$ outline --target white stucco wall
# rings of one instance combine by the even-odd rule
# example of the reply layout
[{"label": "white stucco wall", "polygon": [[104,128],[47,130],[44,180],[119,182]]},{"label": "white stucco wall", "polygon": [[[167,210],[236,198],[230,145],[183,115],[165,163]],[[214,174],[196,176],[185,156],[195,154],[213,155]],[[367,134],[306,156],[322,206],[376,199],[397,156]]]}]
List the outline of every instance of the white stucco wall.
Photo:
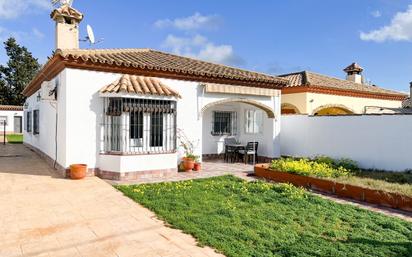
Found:
[{"label": "white stucco wall", "polygon": [[123,156],[111,155],[101,155],[100,158],[99,169],[106,171],[119,172],[119,170],[122,172],[148,171],[155,170],[164,170],[172,168],[176,168],[176,161],[177,157],[175,152],[171,154],[162,154],[140,155]]},{"label": "white stucco wall", "polygon": [[[142,170],[147,170],[164,169],[176,168],[180,157],[184,154],[180,147],[177,154],[168,155],[166,163],[163,155],[153,155],[146,158],[144,167],[136,162],[140,157],[127,156],[115,162],[113,158],[101,155],[103,111],[103,99],[99,95],[99,91],[103,86],[107,85],[120,78],[121,74],[74,69],[68,68],[59,75],[60,79],[59,97],[55,106],[46,101],[37,102],[37,92],[27,99],[30,111],[40,107],[40,136],[25,132],[25,142],[38,148],[54,159],[55,155],[55,124],[56,105],[59,116],[57,141],[58,151],[58,163],[62,166],[67,168],[74,163],[85,163],[91,168],[107,167],[107,171],[115,171],[115,167],[108,162],[113,161],[122,172]],[[188,138],[196,145],[195,154],[202,155],[203,144],[210,144],[211,142],[203,140],[203,120],[201,110],[204,106],[215,101],[230,98],[248,98],[249,96],[239,95],[215,94],[205,94],[200,83],[167,79],[161,79],[162,82],[179,93],[182,98],[177,100],[177,128],[185,133]],[[280,97],[268,97],[250,96],[254,100],[269,107],[275,111],[277,119],[272,119],[265,125],[265,131],[269,132],[266,136],[261,138],[262,142],[267,141],[267,146],[259,146],[265,156],[280,156],[280,143],[279,139],[280,123],[278,119],[280,115]],[[147,163],[148,159],[152,165]]]},{"label": "white stucco wall", "polygon": [[341,105],[345,106],[355,113],[360,114],[364,113],[366,106],[375,106],[393,108],[400,108],[402,104],[402,101],[387,100],[379,99],[357,97],[343,96],[333,95],[329,94],[309,93],[298,93],[294,94],[286,94],[282,95],[282,103],[287,103],[295,105],[299,110],[303,114],[308,114],[312,115],[314,111],[318,108],[323,106],[336,105]]},{"label": "white stucco wall", "polygon": [[298,156],[305,157],[313,157],[317,155],[326,155],[335,158],[349,158],[358,162],[361,167],[366,168],[399,171],[407,169],[412,169],[411,146],[412,138],[412,115],[373,115],[351,116],[326,116],[310,117],[303,115],[282,116],[281,145],[281,151],[282,155]]},{"label": "white stucco wall", "polygon": [[[14,117],[22,117],[22,129],[23,127],[23,119],[24,119],[23,115],[23,111],[14,111],[4,110],[0,110],[0,116],[3,120],[3,117],[5,117],[7,122],[6,129],[5,127],[6,133],[14,133]],[[3,134],[4,129],[4,125],[1,125],[0,128],[0,134]]]},{"label": "white stucco wall", "polygon": [[[33,128],[33,110],[39,110],[39,134],[35,135],[32,128],[31,132],[27,132],[26,127],[26,120],[23,127],[24,135],[24,143],[31,145],[42,151],[55,161],[57,157],[57,163],[64,164],[66,159],[66,147],[65,149],[66,141],[66,119],[65,115],[66,105],[65,106],[66,100],[65,94],[66,88],[66,81],[65,83],[66,72],[64,71],[49,83],[55,83],[55,79],[59,79],[58,101],[50,101],[44,100],[38,101],[37,98],[38,94],[41,89],[26,99],[28,106],[24,111],[24,113],[31,111],[32,119],[31,123]],[[56,135],[56,111],[58,120],[57,129],[57,138]],[[45,81],[42,85],[43,89],[46,82]],[[57,156],[56,153],[56,144],[57,146]]]}]

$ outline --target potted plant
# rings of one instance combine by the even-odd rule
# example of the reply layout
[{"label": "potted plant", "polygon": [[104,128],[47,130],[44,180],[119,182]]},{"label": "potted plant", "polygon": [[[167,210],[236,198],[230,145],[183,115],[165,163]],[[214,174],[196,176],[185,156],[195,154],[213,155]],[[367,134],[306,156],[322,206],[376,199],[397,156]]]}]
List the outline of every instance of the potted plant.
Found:
[{"label": "potted plant", "polygon": [[201,169],[201,164],[199,160],[199,156],[196,156],[195,162],[194,165],[194,171],[200,171]]},{"label": "potted plant", "polygon": [[87,170],[87,165],[85,164],[73,164],[71,165],[70,166],[70,178],[75,180],[82,179],[86,176]]},{"label": "potted plant", "polygon": [[182,159],[184,170],[184,171],[188,172],[194,169],[195,165],[195,162],[196,156],[195,156],[192,154],[186,154]]},{"label": "potted plant", "polygon": [[180,144],[183,148],[185,152],[185,156],[182,159],[182,164],[184,171],[188,172],[189,171],[193,170],[195,166],[195,162],[199,157],[195,155],[194,154],[194,149],[195,147],[193,142],[189,140],[185,134],[184,135],[183,131],[179,130],[178,132],[178,136],[180,141]]}]

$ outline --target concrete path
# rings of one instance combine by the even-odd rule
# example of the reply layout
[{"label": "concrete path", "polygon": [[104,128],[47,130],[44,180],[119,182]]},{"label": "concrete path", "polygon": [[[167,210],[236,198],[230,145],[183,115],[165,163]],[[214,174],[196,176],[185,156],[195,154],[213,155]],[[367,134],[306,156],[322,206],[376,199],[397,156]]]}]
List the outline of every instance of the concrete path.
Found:
[{"label": "concrete path", "polygon": [[79,181],[73,181],[54,176],[48,165],[35,154],[22,145],[0,145],[0,257],[24,256],[75,257],[97,256],[102,257],[107,256],[124,257],[129,256],[156,257],[165,257],[180,256],[191,257],[223,256],[216,253],[210,248],[203,248],[196,246],[196,242],[192,237],[177,230],[166,227],[163,222],[157,220],[154,214],[121,194],[108,184],[98,178],[94,177]]}]

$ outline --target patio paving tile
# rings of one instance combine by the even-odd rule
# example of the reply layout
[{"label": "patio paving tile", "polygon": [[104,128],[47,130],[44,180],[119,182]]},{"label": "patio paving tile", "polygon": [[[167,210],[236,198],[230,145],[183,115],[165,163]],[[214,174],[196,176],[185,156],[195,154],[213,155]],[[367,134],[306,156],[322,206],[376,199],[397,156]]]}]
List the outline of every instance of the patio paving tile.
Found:
[{"label": "patio paving tile", "polygon": [[180,231],[166,227],[163,222],[156,218],[155,214],[122,195],[111,186],[98,178],[92,177],[79,181],[68,180],[57,177],[52,169],[34,153],[22,145],[0,146],[0,177],[2,183],[0,190],[0,257],[41,256],[54,257],[65,256],[69,257],[102,256],[118,257],[129,256],[154,256],[158,257],[167,256],[209,256],[204,254],[211,252],[213,256],[222,256],[210,248],[203,248],[196,245],[196,241],[190,235],[185,235]]}]

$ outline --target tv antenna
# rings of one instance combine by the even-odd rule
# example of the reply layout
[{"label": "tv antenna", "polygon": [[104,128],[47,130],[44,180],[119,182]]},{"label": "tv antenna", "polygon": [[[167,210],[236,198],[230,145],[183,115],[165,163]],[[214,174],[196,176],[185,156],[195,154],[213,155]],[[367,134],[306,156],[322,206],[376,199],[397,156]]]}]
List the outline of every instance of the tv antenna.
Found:
[{"label": "tv antenna", "polygon": [[86,30],[87,28],[87,37],[86,35],[85,39],[79,41],[85,42],[89,42],[90,45],[93,45],[99,43],[103,41],[103,38],[99,39],[101,40],[96,41],[95,35],[93,29],[90,25],[87,25]]},{"label": "tv antenna", "polygon": [[59,6],[67,5],[71,7],[73,3],[74,0],[53,0],[51,1],[53,6],[55,6],[59,4],[61,5]]}]

